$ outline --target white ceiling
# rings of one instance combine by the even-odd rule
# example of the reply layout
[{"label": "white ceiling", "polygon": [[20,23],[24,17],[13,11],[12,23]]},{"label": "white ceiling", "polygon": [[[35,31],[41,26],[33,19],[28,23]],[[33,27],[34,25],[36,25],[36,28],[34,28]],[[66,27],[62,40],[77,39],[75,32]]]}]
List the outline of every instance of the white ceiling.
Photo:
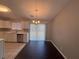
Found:
[{"label": "white ceiling", "polygon": [[35,18],[33,16],[37,15],[36,14],[35,10],[38,9],[38,13],[37,14],[39,19],[42,20],[49,20],[54,19],[52,18],[56,16],[58,12],[60,12],[61,9],[63,9],[63,7],[67,4],[69,0],[0,0],[0,4],[2,4],[7,6],[13,11],[10,13],[0,13],[0,17],[5,17],[3,16],[11,18],[13,20],[14,19],[18,20],[17,19],[21,20],[19,19],[29,20]]}]

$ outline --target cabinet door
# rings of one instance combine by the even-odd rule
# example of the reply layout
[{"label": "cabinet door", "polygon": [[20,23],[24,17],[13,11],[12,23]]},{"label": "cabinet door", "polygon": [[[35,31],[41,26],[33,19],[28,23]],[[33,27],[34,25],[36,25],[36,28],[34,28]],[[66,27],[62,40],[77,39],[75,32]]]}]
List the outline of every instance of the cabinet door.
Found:
[{"label": "cabinet door", "polygon": [[6,21],[0,20],[0,28],[10,28],[11,27],[11,23],[8,21]]},{"label": "cabinet door", "polygon": [[4,54],[3,50],[4,51],[3,47],[4,49],[3,42],[4,41],[0,41],[0,59],[4,58],[3,57],[3,52]]}]

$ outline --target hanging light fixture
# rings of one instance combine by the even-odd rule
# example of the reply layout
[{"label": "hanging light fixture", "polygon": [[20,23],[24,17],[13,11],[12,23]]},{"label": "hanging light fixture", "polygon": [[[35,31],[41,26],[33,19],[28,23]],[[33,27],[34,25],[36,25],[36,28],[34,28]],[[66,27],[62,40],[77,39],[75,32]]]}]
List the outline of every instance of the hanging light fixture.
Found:
[{"label": "hanging light fixture", "polygon": [[33,20],[31,21],[35,24],[39,24],[40,22],[40,20],[38,18],[38,9],[35,10],[36,15],[35,15]]},{"label": "hanging light fixture", "polygon": [[35,24],[39,24],[40,22],[40,20],[38,19],[34,19],[32,22]]},{"label": "hanging light fixture", "polygon": [[35,8],[34,13],[35,11],[34,19],[31,21],[35,24],[39,24],[40,22],[39,17],[38,19],[39,11],[38,9],[37,6],[38,8],[37,4],[37,0],[35,0]]},{"label": "hanging light fixture", "polygon": [[35,20],[31,21],[35,24],[39,24],[40,22],[40,20],[33,19]]}]

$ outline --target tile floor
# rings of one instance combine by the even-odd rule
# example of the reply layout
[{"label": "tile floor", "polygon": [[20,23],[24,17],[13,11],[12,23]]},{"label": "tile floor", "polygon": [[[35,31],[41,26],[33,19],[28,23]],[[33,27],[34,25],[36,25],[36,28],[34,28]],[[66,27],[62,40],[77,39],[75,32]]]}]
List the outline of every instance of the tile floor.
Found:
[{"label": "tile floor", "polygon": [[22,49],[26,44],[24,43],[5,43],[5,59],[14,59],[16,56]]}]

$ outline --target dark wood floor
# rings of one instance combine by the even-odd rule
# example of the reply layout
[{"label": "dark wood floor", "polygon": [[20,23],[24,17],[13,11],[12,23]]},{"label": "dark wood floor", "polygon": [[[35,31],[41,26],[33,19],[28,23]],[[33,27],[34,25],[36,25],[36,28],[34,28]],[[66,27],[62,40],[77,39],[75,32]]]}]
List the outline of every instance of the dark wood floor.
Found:
[{"label": "dark wood floor", "polygon": [[24,47],[21,52],[17,55],[15,59],[64,59],[62,56],[52,44],[51,42],[46,42],[38,41],[40,42],[35,41],[37,42],[31,42]]}]

